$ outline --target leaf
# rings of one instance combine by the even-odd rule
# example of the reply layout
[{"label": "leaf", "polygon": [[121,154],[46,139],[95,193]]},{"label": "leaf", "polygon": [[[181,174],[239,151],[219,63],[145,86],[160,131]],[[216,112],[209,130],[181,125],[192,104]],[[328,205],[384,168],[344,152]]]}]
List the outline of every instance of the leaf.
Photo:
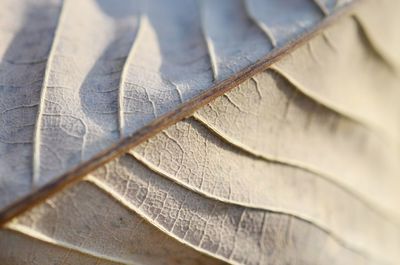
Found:
[{"label": "leaf", "polygon": [[224,79],[238,72],[244,67],[257,60],[269,52],[273,48],[270,41],[260,29],[257,24],[251,20],[247,11],[247,2],[240,0],[227,0],[215,1],[207,0],[199,2],[203,33],[206,39],[213,73],[213,78],[216,80]]},{"label": "leaf", "polygon": [[[357,16],[353,23],[340,32],[326,34],[333,46],[329,49],[329,44],[322,38],[317,42],[309,42],[308,47],[294,51],[293,56],[294,60],[288,57],[278,62],[273,68],[278,71],[298,87],[306,94],[314,98],[323,104],[350,118],[384,133],[395,139],[399,134],[399,126],[398,117],[400,110],[396,101],[400,94],[398,87],[398,75],[391,67],[371,46],[363,29],[357,22]],[[351,31],[354,35],[359,34],[358,38],[346,38]],[[377,89],[381,84],[385,84],[384,93]],[[341,86],[337,86],[338,80],[343,80]],[[353,58],[350,62],[348,58]],[[348,95],[343,98],[343,94]]]},{"label": "leaf", "polygon": [[[171,264],[180,263],[219,264],[395,264],[399,259],[399,176],[398,119],[400,114],[395,103],[399,78],[395,57],[374,33],[377,21],[368,17],[377,2],[366,1],[349,16],[337,21],[325,31],[279,60],[267,70],[259,73],[197,111],[190,117],[171,126],[95,171],[91,171],[82,181],[10,221],[0,233],[0,260],[18,264],[86,263],[101,264]],[[200,12],[188,19],[184,11],[157,8],[155,3],[149,3],[147,16],[139,15],[135,23],[127,23],[134,34],[126,36],[133,48],[126,48],[117,76],[118,104],[130,102],[133,111],[127,114],[119,109],[111,114],[118,118],[113,132],[126,138],[124,129],[140,131],[149,112],[149,120],[176,107],[170,100],[176,97],[185,102],[192,102],[187,95],[211,80],[228,78],[259,58],[265,47],[281,46],[304,33],[335,8],[346,3],[320,0],[301,4],[297,0],[287,7],[288,18],[274,17],[275,12],[262,16],[264,1],[202,3],[197,6],[187,6]],[[185,35],[178,28],[186,18],[191,28],[187,41],[196,41],[199,34],[204,43],[193,51],[200,56],[190,63],[185,56]],[[240,14],[234,30],[223,32],[233,14]],[[76,6],[64,4],[61,22],[68,17],[66,12]],[[282,10],[281,2],[270,1],[270,9]],[[164,38],[170,41],[165,50],[157,46]],[[96,74],[85,76],[100,81],[100,87],[106,83]],[[86,3],[77,11],[96,9]],[[163,84],[176,94],[163,94]],[[19,247],[31,248],[28,252],[18,255]],[[57,78],[64,81],[60,76],[70,74],[56,71]],[[51,148],[66,144],[56,140]],[[102,57],[100,65],[106,67],[107,61]],[[91,150],[81,149],[82,157]],[[209,58],[203,61],[203,49]],[[235,54],[235,47],[244,48]],[[377,90],[384,83],[385,91]],[[79,31],[75,28],[67,37]],[[100,119],[106,121],[103,110]],[[243,38],[241,34],[249,34],[249,38]],[[265,40],[266,46],[258,46]]]},{"label": "leaf", "polygon": [[[237,89],[217,99],[213,103],[197,112],[194,117],[221,137],[255,156],[285,164],[311,172],[342,184],[358,196],[371,199],[389,212],[399,216],[398,202],[400,199],[398,189],[400,182],[398,135],[394,127],[391,133],[392,137],[361,119],[357,118],[357,113],[370,120],[376,117],[375,121],[395,127],[400,115],[400,110],[395,102],[400,97],[399,78],[371,51],[365,38],[355,19],[350,18],[340,22],[277,63],[264,73],[254,77]],[[380,84],[385,84],[385,93],[375,88]],[[375,188],[383,183],[387,185],[385,190]],[[349,111],[340,111],[341,106]],[[349,60],[352,65],[348,70]]]},{"label": "leaf", "polygon": [[[397,219],[376,207],[369,205],[370,196],[360,198],[344,185],[340,179],[335,181],[289,164],[263,160],[243,152],[219,139],[203,126],[193,120],[178,124],[146,143],[131,151],[133,155],[150,169],[162,176],[170,179],[187,188],[212,199],[240,205],[245,207],[273,211],[297,216],[319,227],[357,249],[363,250],[368,253],[373,252],[390,253],[397,257],[399,243],[398,239],[399,229]],[[131,166],[134,172],[136,167]]]},{"label": "leaf", "polygon": [[134,1],[120,1],[111,8],[111,3],[106,1],[70,1],[66,0],[63,4],[58,26],[49,56],[41,94],[40,107],[37,116],[36,130],[34,135],[33,172],[33,185],[41,185],[66,168],[88,158],[97,152],[110,145],[118,139],[118,113],[122,107],[118,105],[119,92],[125,81],[121,80],[126,66],[126,59],[139,26],[138,17],[138,6],[134,5]]},{"label": "leaf", "polygon": [[[337,261],[337,254],[342,263],[357,264],[364,264],[368,261],[364,256],[352,251],[325,232],[294,216],[246,208],[205,198],[153,173],[128,156],[124,157],[111,163],[93,177],[86,179],[91,184],[81,183],[70,196],[58,196],[60,201],[51,207],[44,205],[9,225],[11,231],[23,231],[32,225],[46,236],[51,235],[57,239],[62,238],[70,244],[76,240],[75,236],[69,237],[68,232],[71,228],[70,220],[65,226],[59,222],[69,220],[73,216],[84,214],[89,216],[83,219],[96,223],[106,219],[106,225],[113,221],[110,216],[117,218],[121,216],[112,212],[118,209],[112,199],[100,199],[108,196],[101,194],[101,190],[115,199],[120,204],[130,210],[136,212],[166,233],[187,244],[218,259],[225,260],[232,264],[242,264],[290,262],[295,259],[301,264],[310,263],[318,259],[326,261]],[[106,240],[113,246],[108,248],[104,246],[103,251],[110,251],[114,254],[122,251],[109,241],[113,241],[113,237]],[[104,230],[110,230],[101,226],[97,230],[95,225],[90,222],[91,233],[100,233],[104,239]],[[90,241],[85,244],[87,248],[99,241],[94,234]],[[76,222],[78,227],[87,227],[80,217]],[[54,222],[49,222],[50,217],[55,215],[58,221],[56,227]],[[113,233],[118,233],[119,229],[112,226]],[[123,241],[125,237],[121,235],[116,238]],[[103,220],[101,211],[105,211],[105,216]],[[80,238],[85,238],[82,230]],[[123,215],[125,220],[130,220]],[[89,215],[94,213],[95,217]]]},{"label": "leaf", "polygon": [[[33,211],[23,216],[16,222],[10,223],[6,230],[0,230],[0,260],[5,264],[86,264],[215,264],[221,263],[217,260],[195,251],[158,230],[135,213],[128,210],[113,199],[88,183],[81,183],[71,189],[56,196],[51,200],[41,205]],[[27,250],[21,253],[21,249]]]},{"label": "leaf", "polygon": [[[260,59],[267,61],[290,48],[294,42],[300,41],[325,23],[324,17],[333,19],[348,4],[340,2],[335,6],[317,1],[306,0],[294,1],[289,5],[282,5],[278,0],[268,0],[273,16],[253,13],[264,8],[267,2],[242,0],[226,1],[153,1],[143,3],[139,0],[118,1],[94,0],[84,1],[72,0],[12,1],[2,1],[3,10],[15,10],[15,16],[3,15],[0,24],[7,31],[0,51],[2,67],[1,76],[3,90],[1,111],[2,115],[0,161],[2,168],[1,191],[0,208],[9,213],[21,199],[25,200],[34,194],[36,189],[43,189],[55,181],[67,182],[62,179],[83,174],[70,171],[81,168],[87,173],[88,167],[82,165],[96,161],[95,155],[125,140],[132,133],[139,135],[146,130],[146,125],[163,115],[171,115],[183,101],[190,106],[206,93],[211,94],[205,97],[208,101],[217,94],[212,91],[223,85],[224,79],[231,87],[235,84],[227,78],[245,78],[245,73]],[[265,27],[268,23],[272,35],[266,34]],[[327,4],[329,15],[320,7]],[[120,154],[126,147],[114,149]],[[301,12],[293,12],[295,7],[301,7]],[[36,87],[27,92],[32,83]]]},{"label": "leaf", "polygon": [[[361,6],[357,13],[357,17],[362,27],[366,32],[366,36],[371,43],[371,44],[385,60],[398,69],[400,62],[400,56],[396,49],[400,42],[400,37],[395,28],[384,26],[389,24],[398,25],[400,18],[396,15],[400,3],[397,1],[383,0],[381,1],[371,1],[366,5]],[[388,15],[384,16],[380,16],[379,13],[374,11],[380,10]]]},{"label": "leaf", "polygon": [[47,56],[50,49],[54,30],[56,26],[60,3],[56,1],[2,1],[1,5],[0,26],[1,33],[0,56],[1,60],[0,71],[1,106],[0,133],[0,166],[1,170],[0,201],[1,208],[13,202],[18,198],[25,195],[31,191],[32,163],[33,146],[32,142],[34,131],[35,121],[46,64]]}]

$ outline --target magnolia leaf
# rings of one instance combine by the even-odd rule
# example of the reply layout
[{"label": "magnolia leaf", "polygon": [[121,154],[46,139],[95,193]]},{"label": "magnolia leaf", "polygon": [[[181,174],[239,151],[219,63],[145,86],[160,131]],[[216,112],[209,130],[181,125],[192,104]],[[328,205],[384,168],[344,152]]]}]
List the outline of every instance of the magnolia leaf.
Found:
[{"label": "magnolia leaf", "polygon": [[[395,49],[400,44],[397,14],[400,4],[394,0],[363,0],[348,16],[340,17],[335,15],[350,9],[349,1],[320,0],[282,1],[275,0],[167,1],[26,1],[5,1],[4,5],[15,12],[15,22],[9,14],[0,20],[6,29],[0,77],[3,82],[2,129],[1,170],[6,177],[0,177],[3,228],[0,232],[0,260],[8,264],[342,264],[396,264],[400,258],[400,199],[399,96],[400,90],[399,59]],[[84,179],[28,210],[30,206],[84,175]],[[333,24],[310,40],[311,34],[328,21]],[[134,145],[126,155],[107,161]],[[234,88],[217,90],[220,85]]]}]

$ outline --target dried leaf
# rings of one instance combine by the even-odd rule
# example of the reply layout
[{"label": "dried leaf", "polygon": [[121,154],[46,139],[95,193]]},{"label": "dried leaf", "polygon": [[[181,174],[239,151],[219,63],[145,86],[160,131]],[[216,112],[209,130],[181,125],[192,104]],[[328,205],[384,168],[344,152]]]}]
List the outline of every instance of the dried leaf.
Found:
[{"label": "dried leaf", "polygon": [[[0,230],[0,259],[3,264],[38,264],[42,265],[51,264],[154,264],[221,264],[217,260],[200,253],[169,237],[144,220],[134,212],[128,210],[114,199],[87,183],[81,183],[72,189],[58,195],[51,200],[26,215],[22,216],[17,222],[9,224],[6,230]],[[21,248],[27,249],[21,253]]]},{"label": "dried leaf", "polygon": [[[180,104],[189,100],[215,86],[216,82],[230,77],[264,57],[315,30],[325,17],[346,6],[347,2],[340,1],[335,7],[325,2],[331,13],[325,13],[318,1],[306,0],[292,1],[284,5],[279,0],[257,1],[244,0],[224,1],[201,1],[191,0],[155,1],[125,0],[112,1],[102,0],[26,0],[20,1],[6,0],[1,3],[2,10],[14,10],[1,16],[0,25],[4,41],[0,45],[1,69],[0,76],[2,91],[0,111],[2,115],[0,159],[2,176],[0,188],[0,209],[4,208],[47,184],[78,165],[91,160],[96,154],[129,135],[141,129],[155,118],[172,111]],[[265,34],[265,24],[270,28],[272,34]],[[269,4],[269,13],[259,14]]]},{"label": "dried leaf", "polygon": [[[336,21],[331,27],[275,63],[267,70],[256,75],[197,111],[192,116],[170,127],[88,175],[81,181],[7,223],[0,233],[0,259],[12,264],[333,264],[396,264],[400,258],[399,186],[399,130],[400,110],[396,101],[399,96],[398,58],[392,45],[399,43],[398,34],[392,33],[398,24],[396,14],[400,7],[394,0],[383,0],[381,12],[376,12],[377,0],[366,0],[349,16]],[[50,49],[46,67],[30,66],[27,74],[37,70],[44,78],[41,99],[29,113],[37,112],[36,131],[30,128],[36,142],[23,145],[33,152],[33,168],[15,182],[33,178],[35,185],[42,185],[116,141],[141,128],[148,122],[213,86],[215,80],[226,79],[263,56],[307,33],[335,10],[346,5],[349,1],[309,0],[283,2],[276,0],[175,2],[150,1],[141,9],[138,1],[125,1],[116,8],[107,1],[76,2],[67,0],[63,6],[51,50],[45,38],[42,45]],[[12,193],[15,184],[6,179],[4,187],[10,190],[0,201],[7,205],[22,194],[31,192],[28,185],[18,187],[18,193]],[[58,9],[47,15],[52,22]],[[29,250],[19,255],[21,247]],[[384,16],[385,24],[377,18]]]}]

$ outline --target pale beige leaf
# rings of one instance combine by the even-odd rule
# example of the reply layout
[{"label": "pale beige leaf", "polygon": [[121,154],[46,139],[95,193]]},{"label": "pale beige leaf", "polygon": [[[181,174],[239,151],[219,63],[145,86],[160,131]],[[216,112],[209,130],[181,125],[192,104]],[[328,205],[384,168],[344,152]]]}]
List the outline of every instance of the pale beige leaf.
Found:
[{"label": "pale beige leaf", "polygon": [[[397,51],[400,44],[400,35],[398,32],[398,27],[391,27],[386,25],[400,25],[400,16],[398,16],[398,11],[400,8],[400,1],[384,0],[377,1],[369,0],[369,3],[361,6],[356,14],[356,18],[360,21],[367,35],[367,37],[373,46],[383,57],[386,60],[393,66],[399,69],[400,65],[400,53]],[[381,12],[386,14],[385,16],[380,15]]]},{"label": "pale beige leaf", "polygon": [[122,263],[113,262],[98,258],[94,256],[78,252],[72,251],[61,246],[54,245],[53,243],[49,244],[40,240],[34,239],[29,236],[9,230],[2,230],[0,233],[0,246],[2,250],[0,254],[1,261],[5,264],[16,265],[37,265],[54,264],[75,265],[79,264],[92,265],[114,265]]},{"label": "pale beige leaf", "polygon": [[289,264],[330,263],[336,263],[361,264],[380,261],[373,258],[369,261],[369,255],[355,250],[331,236],[326,232],[295,216],[270,212],[266,210],[254,209],[204,197],[154,173],[130,157],[124,157],[111,163],[88,179],[103,190],[118,199],[128,207],[137,212],[167,233],[194,247],[207,252],[232,264]]},{"label": "pale beige leaf", "polygon": [[[355,19],[350,23],[345,21],[340,22],[336,26],[326,32],[324,37],[316,38],[278,62],[272,67],[286,78],[302,91],[320,103],[381,133],[397,140],[400,133],[400,106],[397,101],[400,96],[399,81],[399,74],[372,47],[361,24]],[[344,22],[346,25],[341,26]]]},{"label": "pale beige leaf", "polygon": [[379,256],[386,252],[392,256],[400,258],[397,253],[400,246],[400,230],[398,222],[393,220],[391,216],[386,216],[358,196],[332,180],[289,164],[266,161],[244,152],[219,139],[198,122],[190,121],[179,123],[130,152],[134,156],[152,170],[188,188],[213,199],[241,205],[245,207],[270,210],[295,215],[317,225],[354,247]]},{"label": "pale beige leaf", "polygon": [[[396,52],[399,4],[394,0],[383,0],[380,10],[378,0],[364,0],[350,15],[332,22],[330,27],[274,63],[269,69],[255,75],[184,120],[169,127],[118,158],[91,172],[81,181],[13,219],[0,232],[0,259],[8,265],[35,264],[309,264],[397,264],[400,259],[400,104],[400,77]],[[0,25],[4,25],[4,45],[0,44],[1,65],[0,78],[6,96],[18,99],[14,102],[0,97],[2,121],[15,127],[0,132],[0,162],[5,165],[0,178],[0,208],[5,207],[22,196],[32,193],[35,186],[41,187],[73,167],[91,159],[95,154],[185,102],[211,88],[219,81],[231,77],[264,56],[273,54],[279,49],[302,38],[351,2],[346,0],[270,0],[172,1],[108,0],[23,1],[17,3],[7,0],[4,5],[16,11],[15,24],[9,15],[0,19]],[[31,52],[20,57],[17,49],[42,31],[46,38],[34,38]],[[31,101],[20,96],[37,80]],[[18,68],[26,79],[6,74]],[[46,5],[52,6],[46,14],[39,10]],[[4,51],[13,46],[18,47],[8,53]],[[37,22],[30,25],[27,18]]]},{"label": "pale beige leaf", "polygon": [[[0,2],[0,87],[2,92],[0,99],[0,156],[1,173],[0,182],[0,209],[4,208],[27,196],[77,166],[92,159],[95,155],[135,132],[162,115],[174,111],[181,103],[186,102],[214,87],[216,83],[236,75],[259,60],[289,46],[317,29],[326,18],[333,17],[351,2],[341,2],[333,6],[331,1],[293,0],[284,5],[278,0],[254,1],[246,0],[214,1],[192,0],[154,0],[150,1],[132,0],[5,0]],[[276,43],[260,28],[261,22],[271,28]],[[268,13],[254,14],[255,10],[262,10],[268,5]],[[329,12],[323,12],[325,4]]]},{"label": "pale beige leaf", "polygon": [[[62,193],[30,212],[7,225],[7,230],[0,231],[0,261],[10,261],[9,265],[29,264],[33,259],[36,264],[44,265],[57,264],[71,264],[75,265],[82,264],[120,264],[155,265],[160,264],[221,264],[222,262],[202,254],[180,243],[149,224],[134,212],[130,211],[108,195],[103,193],[99,189],[88,183],[81,183],[72,189]],[[22,247],[27,248],[22,255],[17,255],[16,251]],[[10,240],[14,244],[7,244]]]},{"label": "pale beige leaf", "polygon": [[61,1],[56,0],[22,1],[1,1],[0,14],[0,88],[1,92],[0,103],[0,176],[0,202],[1,208],[13,202],[31,191],[33,143],[32,143],[35,122],[48,53],[50,49],[57,20],[60,11]]},{"label": "pale beige leaf", "polygon": [[[194,117],[203,123],[220,136],[240,148],[265,159],[289,164],[323,176],[346,187],[363,198],[368,198],[374,204],[397,216],[400,215],[398,204],[400,197],[399,189],[400,181],[399,145],[398,136],[391,137],[364,124],[340,112],[309,91],[308,87],[312,87],[323,97],[329,97],[328,88],[339,100],[331,100],[339,105],[346,100],[350,108],[361,113],[361,107],[375,114],[381,112],[388,124],[392,127],[396,121],[400,121],[400,112],[389,108],[398,108],[397,100],[400,96],[400,78],[396,76],[368,50],[366,40],[359,35],[360,31],[353,18],[346,18],[281,61],[272,68],[280,71],[268,71],[252,78],[238,88],[218,99],[196,113]],[[364,81],[363,67],[366,63],[362,60],[355,62],[356,53],[363,53],[362,57],[381,72],[384,77],[370,73],[368,79]],[[290,82],[292,78],[291,72],[309,85],[304,87],[297,82]],[[320,65],[329,62],[323,55],[331,55],[331,64],[329,71]],[[321,63],[315,61],[318,57],[310,52],[320,47]],[[388,84],[385,92],[378,88],[380,83]],[[363,98],[368,98],[377,104],[367,104]],[[341,60],[342,65],[337,64],[342,53],[346,53]],[[360,112],[356,107],[360,97]],[[343,77],[343,72],[348,72],[349,77]],[[374,106],[381,104],[379,112]],[[347,63],[357,64],[348,68]],[[382,184],[386,189],[377,189]],[[392,101],[391,105],[382,101]],[[334,52],[331,45],[336,47]]]}]

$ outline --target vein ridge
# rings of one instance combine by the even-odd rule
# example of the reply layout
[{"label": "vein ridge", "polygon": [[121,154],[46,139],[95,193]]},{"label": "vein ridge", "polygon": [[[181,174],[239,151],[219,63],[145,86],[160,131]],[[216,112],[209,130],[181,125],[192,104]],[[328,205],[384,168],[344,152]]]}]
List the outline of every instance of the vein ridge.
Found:
[{"label": "vein ridge", "polygon": [[351,17],[355,22],[361,33],[365,38],[368,45],[379,58],[389,69],[392,73],[396,73],[396,65],[391,59],[386,56],[385,52],[380,49],[378,45],[377,46],[374,40],[374,39],[371,35],[371,34],[367,29],[362,21],[357,14],[353,14]]},{"label": "vein ridge", "polygon": [[251,148],[237,141],[231,137],[227,135],[217,128],[207,123],[207,121],[201,117],[202,116],[196,113],[191,116],[208,129],[208,131],[224,141],[226,143],[238,149],[243,152],[247,155],[252,157],[266,161],[266,162],[280,164],[285,166],[299,169],[312,174],[325,180],[333,185],[338,187],[343,190],[350,195],[361,202],[369,209],[381,216],[386,220],[400,227],[400,223],[395,215],[389,214],[386,210],[372,202],[367,198],[363,195],[349,187],[337,181],[336,181],[334,177],[311,166],[294,160],[271,156],[259,153]]},{"label": "vein ridge", "polygon": [[214,46],[211,39],[209,38],[207,34],[207,30],[205,28],[204,22],[205,18],[204,11],[204,1],[201,0],[197,2],[199,7],[200,12],[201,28],[201,32],[206,45],[209,58],[212,70],[213,76],[213,81],[215,81],[219,79],[219,72],[216,54]]},{"label": "vein ridge", "polygon": [[142,22],[144,15],[141,13],[138,18],[138,24],[135,36],[133,41],[128,55],[124,63],[124,64],[118,86],[119,87],[118,100],[118,122],[120,138],[122,139],[124,136],[125,121],[124,116],[124,101],[125,91],[124,86],[126,77],[128,73],[128,70],[130,63],[133,59],[133,57],[136,51],[137,44],[139,41],[139,39],[142,34]]},{"label": "vein ridge", "polygon": [[9,223],[6,227],[7,230],[15,232],[36,240],[52,245],[66,249],[69,251],[74,251],[84,255],[92,257],[103,260],[117,263],[122,264],[133,265],[137,265],[137,263],[134,263],[128,260],[121,259],[116,257],[113,257],[106,255],[77,246],[69,243],[54,239],[44,234],[29,227],[22,225],[14,223]]},{"label": "vein ridge", "polygon": [[40,177],[40,169],[41,139],[41,135],[42,117],[44,113],[45,104],[47,87],[52,65],[56,50],[59,40],[60,31],[64,20],[66,7],[68,0],[63,0],[61,7],[57,24],[49,54],[44,75],[43,82],[41,90],[40,100],[38,104],[38,109],[34,131],[33,140],[33,153],[32,158],[33,170],[31,186],[34,190]]},{"label": "vein ridge", "polygon": [[272,48],[276,48],[278,46],[277,41],[273,34],[267,25],[260,21],[254,16],[250,10],[248,2],[248,0],[242,0],[244,4],[244,9],[247,15],[250,19],[264,34],[271,43],[272,47]]},{"label": "vein ridge", "polygon": [[[151,218],[139,208],[134,205],[124,198],[105,183],[90,175],[85,180],[101,190],[108,195],[115,199],[116,201],[130,210],[135,212],[151,224],[166,234],[185,245],[205,254],[218,259],[222,260],[231,264],[240,264],[230,259],[208,251],[201,248],[193,244],[187,242],[165,228],[158,224]],[[271,210],[260,209],[260,211],[267,212],[276,212],[276,213],[292,217],[301,221],[305,222],[329,235],[334,240],[341,246],[346,249],[356,254],[361,256],[373,260],[377,260],[371,256],[367,251],[355,247],[350,245],[339,237],[324,228],[313,222],[300,216],[294,214],[290,214],[286,212],[279,212]],[[224,201],[219,202],[230,205],[234,207],[244,207],[240,205],[233,204],[232,202]],[[199,195],[206,198],[209,198],[205,193]],[[194,192],[193,190],[189,190],[189,192]]]},{"label": "vein ridge", "polygon": [[326,6],[320,1],[322,0],[312,0],[322,13],[324,16],[328,16],[330,13],[330,12]]},{"label": "vein ridge", "polygon": [[238,263],[234,262],[223,257],[207,251],[197,246],[188,243],[184,240],[176,236],[165,228],[160,225],[155,223],[152,219],[148,217],[146,213],[145,213],[137,207],[133,205],[127,200],[121,196],[118,192],[115,191],[102,181],[98,179],[91,175],[89,175],[83,180],[91,184],[115,200],[120,204],[126,208],[136,213],[150,224],[158,229],[175,240],[188,247],[196,250],[210,257],[230,263],[230,264],[239,265]]},{"label": "vein ridge", "polygon": [[364,118],[354,114],[348,112],[340,107],[335,106],[335,104],[330,102],[330,100],[326,100],[316,94],[302,85],[289,75],[285,73],[285,71],[276,65],[271,65],[268,69],[272,70],[286,80],[291,84],[303,94],[314,101],[321,105],[342,116],[360,125],[369,130],[373,131],[379,135],[382,140],[387,139],[393,142],[397,145],[400,145],[399,141],[395,139],[392,132],[390,132],[383,128],[379,125],[371,121],[369,121]]}]

